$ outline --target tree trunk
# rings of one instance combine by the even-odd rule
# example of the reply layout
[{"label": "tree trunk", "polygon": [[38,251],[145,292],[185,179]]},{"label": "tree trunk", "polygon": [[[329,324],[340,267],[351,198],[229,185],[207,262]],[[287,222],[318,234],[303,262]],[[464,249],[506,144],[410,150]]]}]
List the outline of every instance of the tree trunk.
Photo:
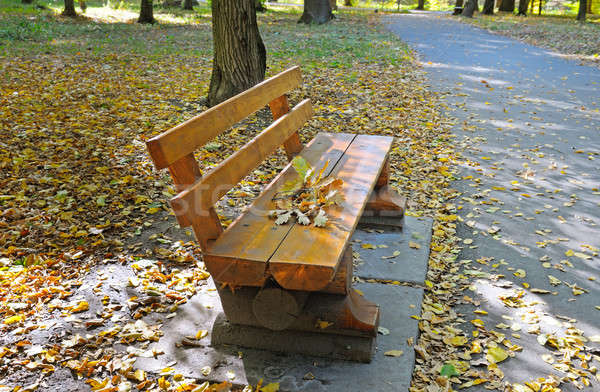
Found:
[{"label": "tree trunk", "polygon": [[337,1],[338,0],[330,0],[330,5],[332,10],[336,10],[336,11],[338,10]]},{"label": "tree trunk", "polygon": [[334,18],[329,0],[304,0],[304,8],[303,13],[298,23],[302,22],[308,24],[314,23],[319,24],[325,23]]},{"label": "tree trunk", "polygon": [[256,17],[255,0],[212,0],[213,35],[214,49],[213,68],[208,95],[208,106],[213,106],[255,85],[264,79],[266,67],[266,50],[259,32]]},{"label": "tree trunk", "polygon": [[424,10],[425,8],[425,0],[418,0],[418,4],[416,9],[419,10]]},{"label": "tree trunk", "polygon": [[501,5],[500,3],[499,11],[510,12],[514,12],[515,4],[515,0],[502,0]]},{"label": "tree trunk", "polygon": [[33,2],[33,0],[21,0],[21,3],[24,4],[32,4]]},{"label": "tree trunk", "polygon": [[527,12],[529,0],[519,0],[518,13],[518,15],[522,16],[526,16],[527,14]]},{"label": "tree trunk", "polygon": [[71,17],[76,17],[77,15],[76,11],[75,10],[74,0],[64,0],[64,3],[65,7],[61,15]]},{"label": "tree trunk", "polygon": [[344,0],[344,6],[346,6],[350,7],[354,6],[354,1],[352,0]]},{"label": "tree trunk", "polygon": [[456,2],[454,10],[453,15],[459,15],[462,11],[463,4],[463,0],[456,0]]},{"label": "tree trunk", "polygon": [[184,0],[182,5],[182,9],[187,10],[193,10],[193,0]]},{"label": "tree trunk", "polygon": [[589,0],[579,0],[579,9],[577,17],[577,20],[580,21],[585,22],[586,18],[587,2]]},{"label": "tree trunk", "polygon": [[461,16],[469,17],[473,17],[474,12],[477,8],[478,10],[478,5],[477,0],[468,0],[462,12]]},{"label": "tree trunk", "polygon": [[494,0],[485,0],[484,5],[482,10],[482,14],[489,15],[493,15],[494,11]]},{"label": "tree trunk", "polygon": [[156,22],[153,16],[153,0],[141,0],[141,5],[140,14],[137,22],[140,23],[150,23],[152,24]]}]

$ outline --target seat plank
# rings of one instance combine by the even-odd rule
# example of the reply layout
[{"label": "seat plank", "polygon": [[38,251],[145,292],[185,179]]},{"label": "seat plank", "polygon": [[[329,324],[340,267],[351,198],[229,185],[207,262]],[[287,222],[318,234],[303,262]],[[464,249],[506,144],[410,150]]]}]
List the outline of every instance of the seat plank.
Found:
[{"label": "seat plank", "polygon": [[342,193],[345,199],[342,205],[328,208],[329,222],[325,228],[309,226],[294,225],[281,245],[269,260],[268,271],[282,287],[292,290],[304,290],[315,291],[324,289],[334,277],[348,242],[359,220],[383,168],[393,142],[393,137],[358,135],[354,140],[334,169],[331,175],[343,180]]},{"label": "seat plank", "polygon": [[[268,218],[268,212],[274,208],[272,200],[279,188],[286,182],[295,178],[298,174],[289,163],[253,203],[247,212],[238,217],[214,243],[210,244],[204,255],[204,261],[210,273],[217,282],[226,282],[233,285],[262,286],[267,277],[265,274],[267,262],[294,224],[276,225],[273,219]],[[349,134],[332,134],[320,133],[300,152],[301,156],[314,167],[322,167],[327,161],[331,161],[325,173],[330,173],[357,135]]]},{"label": "seat plank", "polygon": [[168,167],[172,163],[189,154],[243,119],[265,106],[270,102],[297,87],[303,81],[300,69],[296,66],[280,73],[233,97],[209,109],[197,116],[159,135],[148,140],[146,144],[155,165],[158,170]]}]

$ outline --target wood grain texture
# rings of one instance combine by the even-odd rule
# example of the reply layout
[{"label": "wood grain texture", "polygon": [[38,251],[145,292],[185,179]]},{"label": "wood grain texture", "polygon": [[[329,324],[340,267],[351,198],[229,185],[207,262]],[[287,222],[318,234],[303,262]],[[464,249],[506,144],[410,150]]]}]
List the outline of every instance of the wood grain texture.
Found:
[{"label": "wood grain texture", "polygon": [[298,86],[302,82],[301,70],[297,67],[293,67],[260,83],[253,87],[209,109],[197,116],[147,141],[146,144],[156,168],[161,169],[165,168],[174,162],[191,153],[238,122],[260,109],[275,99]]},{"label": "wood grain texture", "polygon": [[[263,192],[252,204],[246,213],[238,217],[216,241],[210,245],[203,255],[205,264],[215,280],[236,285],[262,286],[266,278],[266,263],[292,228],[294,224],[276,225],[274,220],[268,217],[268,213],[274,206],[272,200],[279,188],[285,183],[297,177],[296,172],[289,163],[276,178],[267,186]],[[327,161],[331,161],[325,173],[329,174],[337,162],[342,156],[356,135],[346,134],[332,134],[320,133],[299,154],[314,167],[322,167]]]},{"label": "wood grain texture", "polygon": [[324,289],[335,276],[343,253],[379,177],[384,163],[387,158],[393,140],[391,137],[364,135],[358,134],[330,175],[345,181],[341,191],[345,198],[341,206],[332,206],[327,209],[329,221],[325,228],[309,226],[294,225],[281,245],[269,260],[268,271],[282,287],[292,290],[318,291]]},{"label": "wood grain texture", "polygon": [[177,215],[183,212],[189,214],[190,207],[196,213],[200,214],[209,209],[232,188],[281,145],[308,120],[312,114],[312,107],[308,99],[301,102],[288,113],[277,120],[239,150],[223,161],[194,185],[171,199],[171,203]]},{"label": "wood grain texture", "polygon": [[[289,162],[302,150],[303,146],[300,140],[299,133],[295,131],[284,143],[284,148]],[[289,112],[289,105],[288,100],[286,95],[282,95],[282,96],[270,102],[269,105],[274,120],[276,120],[282,116]]]},{"label": "wood grain texture", "polygon": [[401,218],[404,214],[406,206],[406,199],[398,194],[394,189],[386,185],[373,191],[367,203],[363,216],[377,216],[396,217]]}]

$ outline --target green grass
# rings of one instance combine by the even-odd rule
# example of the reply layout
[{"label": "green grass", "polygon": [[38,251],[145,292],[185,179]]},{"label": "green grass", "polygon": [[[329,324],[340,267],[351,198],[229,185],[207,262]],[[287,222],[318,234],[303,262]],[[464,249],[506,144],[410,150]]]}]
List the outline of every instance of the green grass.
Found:
[{"label": "green grass", "polygon": [[[43,55],[80,55],[85,53],[97,56],[105,56],[113,53],[151,56],[191,56],[208,60],[212,57],[211,24],[210,10],[206,5],[197,7],[192,11],[184,11],[179,8],[169,8],[155,7],[155,17],[159,22],[154,25],[141,25],[135,22],[139,8],[136,2],[123,2],[112,6],[96,1],[89,2],[86,12],[74,19],[60,16],[61,3],[56,1],[38,2],[49,9],[44,10],[6,0],[0,0],[0,57]],[[368,13],[344,11],[338,14],[338,19],[322,26],[310,26],[296,23],[302,10],[292,8],[283,10],[273,9],[259,15],[259,24],[267,49],[269,58],[275,62],[298,61],[310,67],[349,68],[362,62],[377,61],[392,65],[405,61],[408,57],[407,48],[390,37],[389,33],[368,29],[358,33],[353,27],[353,21],[363,23],[369,17]]]}]

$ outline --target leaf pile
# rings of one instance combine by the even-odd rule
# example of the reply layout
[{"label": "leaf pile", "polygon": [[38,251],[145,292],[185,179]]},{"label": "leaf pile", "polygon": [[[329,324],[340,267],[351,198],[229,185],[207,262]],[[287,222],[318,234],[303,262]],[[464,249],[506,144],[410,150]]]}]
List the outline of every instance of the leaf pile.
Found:
[{"label": "leaf pile", "polygon": [[328,219],[324,209],[333,205],[341,205],[343,198],[341,191],[343,180],[330,176],[323,176],[329,164],[328,160],[318,172],[304,158],[297,156],[292,161],[292,165],[298,175],[292,180],[283,185],[273,199],[277,208],[269,213],[270,217],[275,218],[278,225],[286,224],[291,217],[295,216],[298,223],[302,225],[311,225],[311,220],[315,227],[324,227]]}]

